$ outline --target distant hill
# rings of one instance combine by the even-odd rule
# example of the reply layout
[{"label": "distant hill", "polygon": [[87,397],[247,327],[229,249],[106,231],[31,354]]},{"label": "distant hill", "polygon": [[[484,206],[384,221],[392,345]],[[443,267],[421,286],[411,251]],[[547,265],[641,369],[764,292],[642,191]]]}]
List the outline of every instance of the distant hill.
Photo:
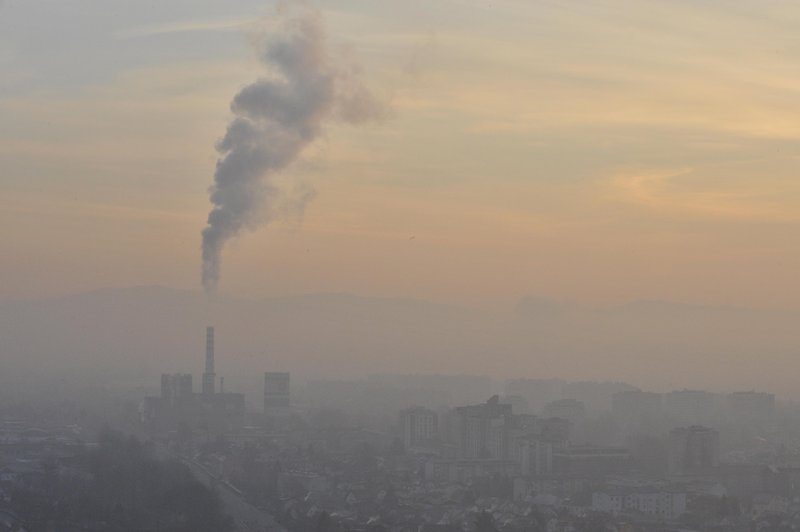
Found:
[{"label": "distant hill", "polygon": [[414,373],[485,374],[501,378],[512,377],[623,380],[645,388],[767,388],[791,395],[800,367],[798,313],[683,305],[661,302],[641,302],[610,309],[586,309],[575,305],[530,298],[504,313],[435,304],[426,301],[361,297],[347,294],[324,294],[252,300],[224,298],[209,302],[202,293],[157,287],[102,290],[46,300],[0,302],[0,359],[4,378],[44,373],[84,377],[114,383],[154,383],[161,372],[192,372],[198,380],[203,362],[205,325],[212,324],[217,328],[217,370],[231,386],[258,386],[264,370],[288,370],[304,378],[346,378],[376,373]]}]

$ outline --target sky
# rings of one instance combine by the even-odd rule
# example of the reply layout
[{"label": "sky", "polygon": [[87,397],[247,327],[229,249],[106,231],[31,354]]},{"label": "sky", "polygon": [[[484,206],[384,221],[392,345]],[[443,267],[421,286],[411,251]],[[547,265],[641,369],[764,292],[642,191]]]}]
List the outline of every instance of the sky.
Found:
[{"label": "sky", "polygon": [[[370,0],[319,1],[332,47],[357,59],[366,82],[392,109],[384,121],[357,127],[331,124],[284,176],[317,192],[304,211],[240,235],[226,247],[219,290],[223,295],[255,297],[327,292],[414,298],[485,307],[509,307],[525,295],[605,306],[643,299],[765,308],[800,308],[800,187],[797,149],[800,136],[800,6],[793,2],[695,1]],[[218,155],[214,148],[231,119],[230,102],[237,91],[263,74],[252,45],[257,34],[268,30],[276,8],[272,2],[191,0],[4,0],[0,10],[0,298],[41,298],[107,287],[157,285],[200,291],[200,234],[209,211],[208,191]]]}]

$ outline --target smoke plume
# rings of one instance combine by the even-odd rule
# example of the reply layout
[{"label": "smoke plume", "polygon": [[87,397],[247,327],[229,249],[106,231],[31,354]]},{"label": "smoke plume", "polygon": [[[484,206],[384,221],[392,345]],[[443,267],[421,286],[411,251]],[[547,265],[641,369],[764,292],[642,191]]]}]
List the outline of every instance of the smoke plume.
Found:
[{"label": "smoke plume", "polygon": [[224,136],[215,147],[220,154],[209,194],[212,207],[202,233],[202,281],[207,292],[214,292],[219,279],[221,256],[225,243],[245,228],[252,229],[280,217],[287,201],[304,202],[314,194],[292,195],[276,177],[300,155],[302,151],[320,135],[326,123],[336,121],[356,124],[380,118],[384,112],[384,107],[361,82],[359,69],[353,62],[333,55],[328,49],[321,13],[306,6],[283,6],[278,9],[277,23],[259,45],[259,58],[270,74],[243,88],[230,103],[233,117]]}]

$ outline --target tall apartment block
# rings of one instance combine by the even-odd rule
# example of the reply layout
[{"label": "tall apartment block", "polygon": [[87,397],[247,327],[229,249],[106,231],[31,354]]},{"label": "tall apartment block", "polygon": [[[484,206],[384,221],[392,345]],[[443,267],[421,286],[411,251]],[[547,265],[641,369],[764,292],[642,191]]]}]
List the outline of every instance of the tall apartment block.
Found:
[{"label": "tall apartment block", "polygon": [[277,409],[287,409],[290,405],[290,373],[286,372],[266,372],[264,375],[264,408],[265,412]]}]

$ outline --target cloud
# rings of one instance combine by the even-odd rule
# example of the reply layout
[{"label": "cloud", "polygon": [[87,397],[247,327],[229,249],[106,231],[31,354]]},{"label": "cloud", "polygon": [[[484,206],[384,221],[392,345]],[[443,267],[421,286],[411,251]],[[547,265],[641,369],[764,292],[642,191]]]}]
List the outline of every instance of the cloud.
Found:
[{"label": "cloud", "polygon": [[214,19],[178,21],[162,24],[140,26],[118,31],[113,35],[119,39],[131,39],[161,35],[192,32],[233,32],[240,31],[250,25],[254,24],[255,20],[251,18],[231,18],[229,19]]},{"label": "cloud", "polygon": [[[611,196],[649,210],[678,218],[695,217],[723,220],[757,222],[797,223],[800,219],[792,205],[797,201],[798,190],[792,179],[778,170],[774,161],[758,159],[665,170],[651,170],[618,174],[610,180]],[[762,176],[752,175],[759,170],[763,172]],[[790,167],[795,161],[783,161]]]}]

